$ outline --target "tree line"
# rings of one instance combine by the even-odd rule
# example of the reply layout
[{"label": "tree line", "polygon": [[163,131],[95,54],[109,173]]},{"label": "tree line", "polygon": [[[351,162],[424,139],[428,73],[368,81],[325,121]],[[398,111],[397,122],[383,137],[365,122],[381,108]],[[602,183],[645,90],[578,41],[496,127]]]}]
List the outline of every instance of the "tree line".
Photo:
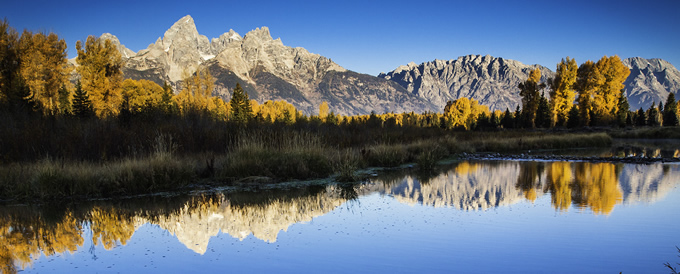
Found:
[{"label": "tree line", "polygon": [[[465,130],[497,128],[532,128],[606,126],[677,126],[679,112],[674,94],[669,94],[665,104],[655,104],[647,110],[631,111],[623,91],[624,83],[630,72],[617,56],[603,57],[597,62],[588,61],[578,66],[573,58],[562,59],[558,64],[555,77],[541,83],[540,69],[531,70],[527,80],[517,86],[523,103],[514,110],[492,111],[474,99],[462,98],[448,102],[442,113],[392,113],[346,116],[329,112],[328,102],[322,102],[316,115],[306,115],[285,101],[267,101],[261,104],[248,98],[248,94],[237,83],[229,103],[213,94],[215,80],[206,68],[185,76],[179,92],[175,93],[167,83],[161,86],[151,81],[124,79],[122,71],[123,63],[121,55],[114,44],[107,40],[89,36],[84,43],[77,41],[76,48],[78,54],[75,68],[67,63],[66,42],[53,33],[35,33],[25,30],[21,35],[4,20],[0,25],[0,105],[5,111],[14,112],[39,113],[45,116],[61,116],[104,119],[115,118],[125,121],[146,115],[184,115],[199,112],[218,120],[244,125],[251,123],[279,123],[283,124],[306,123],[337,125],[359,125],[375,127],[434,127]],[[74,68],[80,77],[73,85],[69,78]]]}]

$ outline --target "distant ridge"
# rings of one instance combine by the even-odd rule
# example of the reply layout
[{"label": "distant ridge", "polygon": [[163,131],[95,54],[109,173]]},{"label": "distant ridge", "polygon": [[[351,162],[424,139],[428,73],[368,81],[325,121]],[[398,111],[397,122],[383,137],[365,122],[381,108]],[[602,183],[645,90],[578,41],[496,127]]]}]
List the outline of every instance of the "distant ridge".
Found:
[{"label": "distant ridge", "polygon": [[[123,70],[125,78],[150,80],[160,84],[167,82],[178,92],[185,77],[194,74],[198,68],[207,68],[216,79],[215,94],[228,101],[235,84],[239,82],[252,98],[261,103],[267,100],[285,100],[307,114],[316,113],[321,102],[328,101],[331,110],[337,114],[360,114],[394,112],[441,112],[448,101],[464,97],[475,99],[493,110],[515,109],[521,102],[517,85],[528,77],[528,72],[538,67],[542,73],[542,82],[555,75],[550,69],[539,65],[526,65],[518,61],[489,56],[469,55],[450,60],[436,60],[419,64],[411,63],[403,65],[388,73],[382,73],[376,77],[347,70],[326,57],[311,53],[302,47],[293,48],[284,45],[281,39],[273,39],[267,27],[257,28],[242,36],[232,30],[212,39],[199,34],[192,17],[187,15],[176,22],[160,37],[146,49],[137,52],[127,49],[114,34],[105,33],[100,38],[112,41],[118,48],[125,62]],[[632,110],[649,107],[653,103],[665,102],[669,93],[677,94],[680,89],[680,72],[671,64],[661,59],[647,59],[636,57],[622,60],[632,71],[625,84],[625,92]]]}]

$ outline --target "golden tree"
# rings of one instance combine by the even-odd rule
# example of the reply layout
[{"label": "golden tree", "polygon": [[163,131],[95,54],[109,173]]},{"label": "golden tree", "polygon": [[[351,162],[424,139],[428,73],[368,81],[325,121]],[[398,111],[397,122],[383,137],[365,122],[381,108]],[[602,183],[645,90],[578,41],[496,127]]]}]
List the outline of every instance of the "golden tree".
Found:
[{"label": "golden tree", "polygon": [[186,77],[183,81],[182,89],[178,95],[173,98],[181,113],[185,113],[190,110],[210,110],[215,108],[212,94],[214,87],[214,79],[208,70],[204,69],[205,70],[197,70],[194,75]]},{"label": "golden tree", "polygon": [[77,42],[76,47],[78,54],[76,60],[79,64],[77,70],[81,76],[82,87],[90,97],[95,114],[99,117],[103,118],[118,115],[123,97],[120,89],[123,78],[121,69],[122,65],[122,61],[121,56],[114,44],[107,40],[102,40],[93,36],[89,36],[86,41],[84,47],[81,41]]},{"label": "golden tree", "polygon": [[601,75],[601,84],[594,94],[593,99],[593,111],[602,122],[609,122],[613,121],[615,115],[618,110],[618,100],[625,86],[624,83],[631,71],[623,64],[618,56],[615,55],[610,57],[604,56],[595,64],[597,70]]},{"label": "golden tree", "polygon": [[550,99],[550,105],[552,120],[556,125],[565,126],[568,119],[568,114],[572,107],[575,97],[574,86],[576,82],[578,66],[575,59],[567,57],[565,61],[563,58],[559,64],[558,62],[556,75],[551,84]]},{"label": "golden tree", "polygon": [[56,114],[59,110],[59,89],[68,82],[68,72],[66,48],[66,44],[63,39],[59,39],[56,34],[52,33],[48,35],[41,33],[34,34],[26,29],[19,40],[19,54],[21,59],[19,72],[30,91],[30,97],[42,110],[44,114]]},{"label": "golden tree", "polygon": [[328,115],[329,111],[329,107],[327,102],[325,101],[324,101],[320,104],[319,109],[319,117],[322,121],[326,121],[325,120]]}]

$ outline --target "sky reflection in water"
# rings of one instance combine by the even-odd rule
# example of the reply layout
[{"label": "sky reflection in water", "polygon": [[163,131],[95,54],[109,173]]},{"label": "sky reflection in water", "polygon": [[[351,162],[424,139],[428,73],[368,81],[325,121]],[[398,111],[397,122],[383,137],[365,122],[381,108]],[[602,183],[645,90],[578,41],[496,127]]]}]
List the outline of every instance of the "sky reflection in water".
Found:
[{"label": "sky reflection in water", "polygon": [[0,208],[0,263],[5,273],[21,270],[28,272],[86,272],[195,271],[199,268],[207,271],[346,272],[461,272],[470,273],[500,271],[539,273],[664,272],[663,262],[677,262],[675,245],[680,245],[677,214],[680,210],[680,164],[635,165],[631,164],[550,162],[478,161],[455,164],[430,175],[420,175],[407,170],[392,172],[373,179],[367,184],[352,186],[315,186],[257,192],[234,192],[186,197],[162,197],[96,203],[65,208],[40,208],[16,206]]}]

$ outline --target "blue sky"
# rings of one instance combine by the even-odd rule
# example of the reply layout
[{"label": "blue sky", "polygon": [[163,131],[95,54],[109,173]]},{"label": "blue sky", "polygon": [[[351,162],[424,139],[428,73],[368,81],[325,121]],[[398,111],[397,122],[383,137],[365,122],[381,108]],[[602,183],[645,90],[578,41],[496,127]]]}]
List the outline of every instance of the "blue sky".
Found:
[{"label": "blue sky", "polygon": [[326,56],[347,69],[374,75],[392,70],[401,65],[411,62],[420,63],[437,59],[447,60],[470,54],[489,55],[517,60],[526,64],[541,64],[553,70],[560,59],[571,55],[579,64],[588,60],[596,61],[604,55],[618,55],[622,58],[638,56],[646,58],[663,58],[677,67],[680,62],[680,1],[544,1],[430,1],[424,0],[398,1],[194,1],[35,1],[0,0],[0,16],[8,19],[11,26],[20,31],[26,30],[54,32],[67,41],[70,57],[76,56],[75,43],[91,35],[98,36],[105,32],[115,34],[125,46],[137,52],[155,41],[176,21],[188,14],[193,17],[200,33],[212,38],[232,29],[242,35],[258,27],[267,26],[274,38],[281,38],[285,45],[305,48],[311,52]]}]

